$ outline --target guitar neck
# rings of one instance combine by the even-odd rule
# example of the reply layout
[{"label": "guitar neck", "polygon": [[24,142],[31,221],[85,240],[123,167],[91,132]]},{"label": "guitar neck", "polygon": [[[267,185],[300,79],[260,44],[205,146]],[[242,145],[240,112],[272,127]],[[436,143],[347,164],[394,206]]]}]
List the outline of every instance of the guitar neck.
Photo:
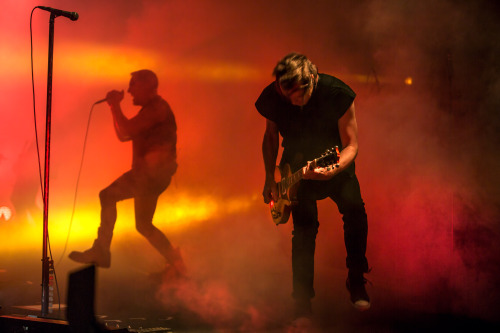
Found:
[{"label": "guitar neck", "polygon": [[297,183],[302,179],[303,175],[302,168],[300,168],[300,169],[288,177],[283,178],[280,182],[279,185],[279,192],[282,193],[286,192],[288,189]]},{"label": "guitar neck", "polygon": [[[280,194],[285,194],[288,189],[300,181],[303,177],[303,168],[301,168],[291,175],[282,179],[278,185]],[[330,153],[329,155],[325,155],[319,158],[317,158],[312,161],[313,165],[317,165],[320,161],[324,160],[327,157],[332,155]],[[338,160],[338,147],[335,147],[337,154],[337,162]]]}]

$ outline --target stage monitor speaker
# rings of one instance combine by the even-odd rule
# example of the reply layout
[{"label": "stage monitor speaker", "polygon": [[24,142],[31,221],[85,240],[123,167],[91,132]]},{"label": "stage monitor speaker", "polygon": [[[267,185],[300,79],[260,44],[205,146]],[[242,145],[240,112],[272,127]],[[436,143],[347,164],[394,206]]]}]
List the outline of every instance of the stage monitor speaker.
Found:
[{"label": "stage monitor speaker", "polygon": [[0,333],[92,333],[111,332],[115,333],[124,332],[129,332],[127,328],[112,330],[106,329],[102,324],[97,321],[94,310],[95,286],[95,279],[96,269],[93,264],[70,274],[69,277],[68,285],[66,321],[59,320],[25,316],[0,316]]},{"label": "stage monitor speaker", "polygon": [[6,316],[0,316],[0,332],[5,333],[24,333],[28,332],[37,333],[70,333],[68,322],[59,320],[41,318],[24,316]]}]

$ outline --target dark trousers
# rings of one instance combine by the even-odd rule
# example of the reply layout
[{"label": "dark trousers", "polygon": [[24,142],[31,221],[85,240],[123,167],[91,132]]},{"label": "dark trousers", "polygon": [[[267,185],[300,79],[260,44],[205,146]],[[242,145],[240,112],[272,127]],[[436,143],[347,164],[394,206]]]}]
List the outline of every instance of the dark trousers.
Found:
[{"label": "dark trousers", "polygon": [[97,241],[103,247],[109,249],[113,235],[113,231],[117,215],[116,203],[122,200],[133,198],[135,215],[136,229],[169,261],[175,260],[172,246],[166,237],[159,229],[154,226],[152,221],[156,208],[158,197],[170,184],[172,174],[166,174],[159,177],[151,177],[141,170],[132,169],[121,176],[99,193],[101,205],[101,222],[98,231],[98,236]]},{"label": "dark trousers", "polygon": [[344,171],[328,181],[321,181],[301,180],[297,194],[298,203],[292,206],[292,214],[294,227],[292,241],[293,298],[298,299],[309,299],[315,296],[313,285],[314,275],[314,257],[316,236],[319,228],[317,205],[316,201],[329,197],[337,204],[339,211],[343,216],[344,240],[347,254],[346,263],[348,269],[361,274],[368,271],[368,263],[365,255],[366,250],[368,226],[364,203],[361,196],[359,183],[355,175]]}]

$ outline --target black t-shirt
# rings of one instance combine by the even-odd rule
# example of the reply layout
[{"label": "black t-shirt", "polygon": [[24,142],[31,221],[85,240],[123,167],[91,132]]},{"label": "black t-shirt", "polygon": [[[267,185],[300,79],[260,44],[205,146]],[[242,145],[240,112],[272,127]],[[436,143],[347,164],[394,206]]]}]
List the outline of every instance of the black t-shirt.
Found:
[{"label": "black t-shirt", "polygon": [[281,164],[289,163],[294,171],[305,165],[309,161],[318,157],[326,150],[335,146],[342,147],[338,126],[338,120],[343,116],[354,100],[356,95],[352,89],[340,80],[332,76],[324,74],[319,74],[319,80],[308,103],[302,107],[293,105],[279,93],[275,81],[267,86],[256,101],[255,105],[259,113],[266,118],[276,123],[283,140],[282,145],[284,149]]},{"label": "black t-shirt", "polygon": [[176,148],[177,136],[176,132],[177,128],[174,115],[168,103],[160,96],[156,96],[146,105],[139,111],[137,115],[129,120],[129,133],[133,142],[133,158],[132,167],[141,169],[145,167],[155,173],[159,173],[168,170],[174,170],[176,167]]}]

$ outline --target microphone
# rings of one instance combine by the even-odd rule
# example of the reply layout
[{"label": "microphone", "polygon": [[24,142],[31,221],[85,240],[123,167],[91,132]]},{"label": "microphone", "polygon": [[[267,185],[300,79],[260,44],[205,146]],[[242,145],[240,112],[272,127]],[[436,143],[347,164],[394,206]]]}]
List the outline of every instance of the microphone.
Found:
[{"label": "microphone", "polygon": [[98,101],[94,103],[94,105],[102,103],[108,100],[106,99],[108,98],[103,98],[105,99],[98,100]]},{"label": "microphone", "polygon": [[35,7],[43,10],[48,11],[57,16],[63,16],[68,18],[73,21],[74,21],[78,20],[79,16],[78,13],[74,12],[63,11],[63,10],[51,8],[52,7],[40,6]]}]

